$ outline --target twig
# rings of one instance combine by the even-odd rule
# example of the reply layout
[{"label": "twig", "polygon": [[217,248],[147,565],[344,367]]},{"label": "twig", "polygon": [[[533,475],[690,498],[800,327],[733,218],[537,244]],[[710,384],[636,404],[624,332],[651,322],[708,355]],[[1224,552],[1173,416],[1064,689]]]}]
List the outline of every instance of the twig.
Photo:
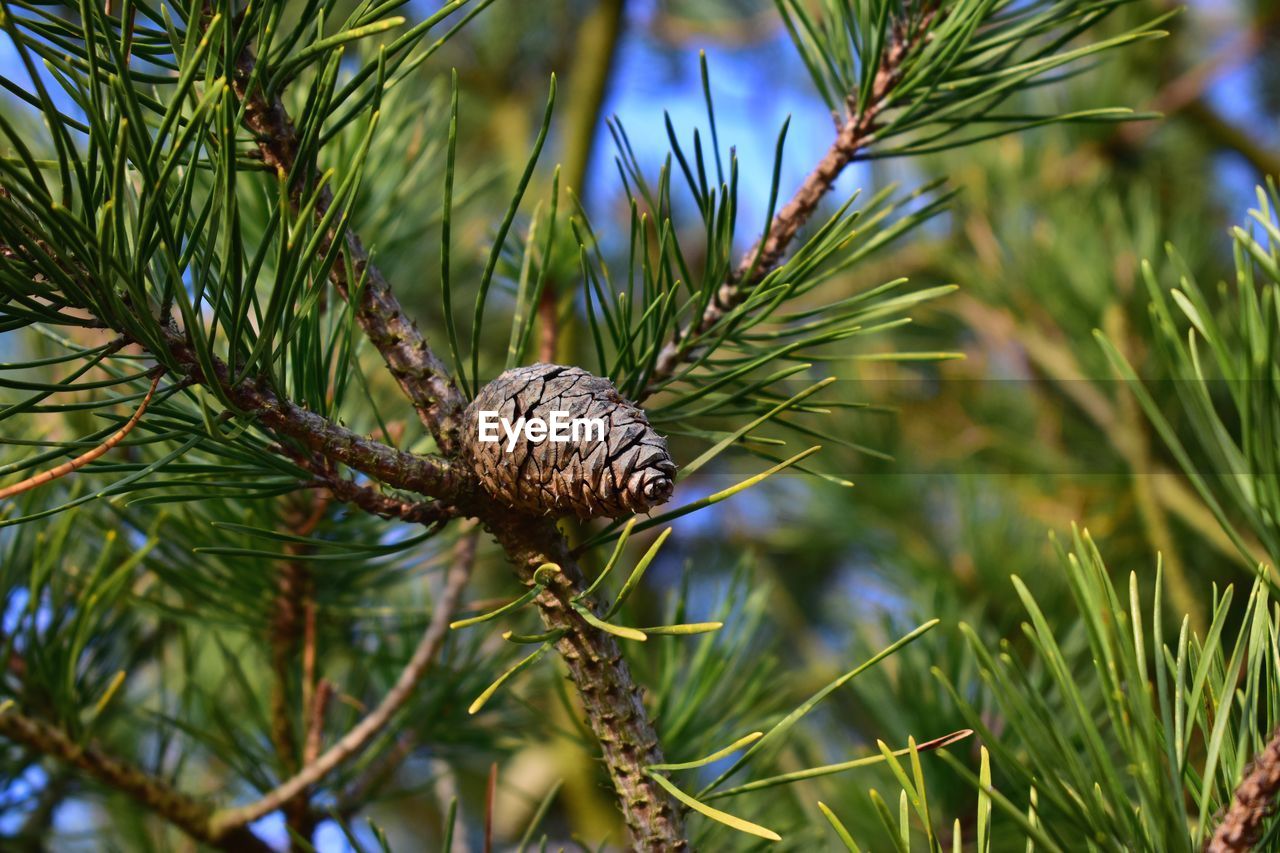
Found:
[{"label": "twig", "polygon": [[552,281],[548,280],[547,284],[539,299],[537,311],[540,322],[539,351],[538,361],[545,363],[556,363],[560,329],[557,300],[554,286]]},{"label": "twig", "polygon": [[[316,605],[315,596],[311,595],[304,604],[303,653],[302,668],[302,706],[304,710],[312,708],[312,704],[315,700],[315,692],[317,688],[316,673],[317,642],[316,621]],[[304,756],[304,763],[311,760]]]},{"label": "twig", "polygon": [[483,853],[491,853],[493,846],[493,822],[498,774],[498,765],[495,761],[491,765],[487,780],[484,818],[483,827]]},{"label": "twig", "polygon": [[356,433],[277,395],[272,389],[250,377],[233,384],[229,369],[220,359],[211,358],[215,376],[206,376],[186,336],[172,328],[165,333],[169,353],[182,371],[203,384],[216,384],[236,407],[255,416],[260,424],[275,433],[292,439],[331,462],[340,463],[394,487],[440,498],[452,499],[467,494],[470,489],[469,477],[454,463],[436,456],[408,453]]},{"label": "twig", "polygon": [[425,524],[447,520],[458,516],[460,512],[457,508],[440,501],[407,501],[383,493],[372,487],[360,484],[345,478],[334,476],[329,477],[321,476],[313,483],[316,487],[328,490],[336,500],[354,505],[366,512],[390,520],[398,520],[410,523]]},{"label": "twig", "polygon": [[10,498],[73,472],[96,460],[118,445],[136,426],[145,412],[165,371],[159,370],[155,375],[145,396],[132,416],[121,429],[106,439],[103,443],[76,457],[51,469],[36,474],[18,483],[0,490],[0,500]]},{"label": "twig", "polygon": [[1259,841],[1264,822],[1275,810],[1277,796],[1280,792],[1280,730],[1276,730],[1271,740],[1254,759],[1235,791],[1232,803],[1205,848],[1206,853],[1246,853]]},{"label": "twig", "polygon": [[880,112],[900,79],[903,60],[925,39],[936,12],[931,9],[922,16],[909,33],[895,28],[894,40],[885,51],[868,99],[851,110],[826,153],[795,193],[774,217],[764,235],[742,258],[736,270],[718,289],[698,319],[676,333],[660,352],[648,384],[640,396],[641,401],[656,391],[690,355],[697,340],[743,300],[749,290],[779,265],[789,245],[844,169],[874,137]]},{"label": "twig", "polygon": [[[318,255],[325,256],[336,239],[344,242],[344,252],[330,267],[329,279],[343,298],[350,302],[354,286],[364,279],[358,302],[353,304],[357,320],[440,447],[445,453],[455,450],[460,417],[465,401],[443,362],[430,347],[414,322],[407,317],[381,270],[372,262],[360,237],[348,228],[330,228],[318,248]],[[232,87],[245,106],[243,123],[255,136],[263,162],[284,175],[296,175],[290,192],[295,211],[300,207],[302,193],[314,176],[303,170],[295,170],[299,140],[293,123],[278,95],[267,100],[260,85],[249,90],[257,59],[252,49],[247,44],[237,61]],[[321,187],[314,208],[315,219],[321,222],[334,201],[330,187]],[[348,281],[348,268],[354,271],[355,281]]]},{"label": "twig", "polygon": [[393,686],[374,709],[336,743],[314,761],[303,767],[299,772],[255,802],[244,806],[223,810],[213,816],[210,822],[218,833],[229,832],[279,809],[305,789],[323,779],[327,774],[360,751],[389,724],[393,717],[411,698],[417,686],[436,658],[449,632],[448,627],[470,575],[475,555],[475,533],[469,529],[463,533],[455,552],[442,595],[437,603],[429,623],[410,660]]},{"label": "twig", "polygon": [[[582,18],[573,41],[572,62],[567,79],[570,90],[562,120],[561,174],[564,186],[581,197],[584,192],[601,121],[601,117],[626,19],[626,0],[600,0]],[[558,276],[548,275],[537,308],[539,320],[539,362],[558,363],[560,353],[572,353],[574,326],[560,324],[558,313],[563,291]]]},{"label": "twig", "polygon": [[[289,697],[295,653],[302,635],[307,632],[304,657],[313,663],[309,668],[304,660],[302,684],[302,707],[309,721],[311,708],[311,681],[314,671],[314,630],[306,632],[307,624],[314,626],[315,598],[312,574],[303,561],[292,559],[282,562],[276,573],[276,592],[269,634],[273,679],[270,704],[272,741],[284,773],[295,774],[306,760],[299,755],[294,716]],[[324,517],[330,502],[329,494],[314,496],[311,507],[293,506],[285,513],[286,531],[300,537],[310,536]],[[285,803],[286,824],[291,834],[290,849],[297,848],[295,838],[310,842],[315,828],[307,790]],[[285,545],[285,552],[294,558],[303,556],[312,549],[302,543],[290,542]]]},{"label": "twig", "polygon": [[328,707],[333,694],[333,684],[326,679],[321,679],[316,688],[310,707],[310,714],[303,758],[306,764],[314,763],[319,757],[322,744],[324,723]]},{"label": "twig", "polygon": [[220,849],[253,853],[271,853],[271,849],[244,825],[215,830],[210,820],[214,812],[211,806],[171,787],[133,765],[111,756],[94,746],[77,743],[61,730],[10,708],[0,714],[0,735],[77,768],[104,785],[124,793],[200,841]]}]

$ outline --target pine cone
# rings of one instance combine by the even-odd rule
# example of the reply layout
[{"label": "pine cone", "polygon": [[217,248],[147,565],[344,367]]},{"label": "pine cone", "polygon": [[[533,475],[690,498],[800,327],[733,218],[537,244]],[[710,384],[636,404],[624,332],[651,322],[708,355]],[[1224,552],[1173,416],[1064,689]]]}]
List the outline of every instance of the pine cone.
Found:
[{"label": "pine cone", "polygon": [[[489,494],[506,504],[533,514],[559,516],[573,513],[583,519],[602,516],[616,517],[645,512],[671,498],[676,470],[664,438],[653,430],[641,409],[624,399],[610,382],[577,367],[537,364],[508,370],[482,388],[463,414],[464,454]],[[521,432],[509,451],[511,429],[537,418],[551,425],[554,412],[560,423],[591,418],[602,422],[603,437],[583,423],[574,441],[535,440]],[[489,438],[497,433],[497,440],[481,440],[483,425]]]},{"label": "pine cone", "polygon": [[1280,727],[1273,734],[1271,740],[1246,769],[1244,777],[1236,789],[1230,806],[1205,849],[1206,853],[1247,853],[1255,848],[1261,838],[1266,822],[1275,811],[1277,796],[1280,792]]}]

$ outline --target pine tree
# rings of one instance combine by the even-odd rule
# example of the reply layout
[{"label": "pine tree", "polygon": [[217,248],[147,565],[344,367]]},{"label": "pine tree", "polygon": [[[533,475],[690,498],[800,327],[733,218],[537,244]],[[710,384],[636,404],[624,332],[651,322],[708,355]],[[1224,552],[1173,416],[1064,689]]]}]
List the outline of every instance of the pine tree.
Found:
[{"label": "pine tree", "polygon": [[[115,844],[167,847],[175,830],[216,849],[268,849],[258,822],[278,814],[295,849],[309,849],[325,820],[344,828],[377,803],[415,754],[433,758],[428,774],[468,781],[514,737],[581,739],[598,759],[624,832],[611,841],[643,850],[740,849],[783,832],[799,849],[833,836],[858,849],[838,810],[773,796],[787,785],[875,766],[902,788],[897,815],[875,790],[866,802],[903,850],[915,834],[941,849],[921,759],[976,786],[974,811],[949,836],[989,849],[994,824],[1050,850],[1085,835],[1125,849],[1236,849],[1261,837],[1273,788],[1274,612],[1264,569],[1242,617],[1225,590],[1167,646],[1159,583],[1120,595],[1087,533],[1061,556],[1076,621],[1067,642],[1020,585],[1035,654],[1020,659],[987,651],[991,636],[962,627],[955,668],[913,659],[937,618],[898,631],[819,683],[790,682],[759,646],[769,601],[741,577],[714,611],[691,599],[692,568],[660,618],[636,599],[677,518],[726,501],[786,470],[842,485],[811,441],[850,447],[832,360],[871,335],[887,336],[951,286],[912,287],[897,273],[851,292],[846,278],[925,236],[919,226],[954,207],[944,183],[832,200],[834,182],[852,163],[983,151],[991,139],[1047,126],[1109,125],[1147,116],[1116,105],[1067,110],[1037,99],[1113,53],[1159,38],[1165,15],[1142,20],[1129,0],[781,0],[778,11],[835,124],[830,148],[797,188],[782,186],[783,125],[772,175],[745,175],[716,130],[714,70],[703,63],[707,124],[684,141],[669,120],[670,156],[658,174],[645,174],[621,123],[610,123],[630,227],[608,234],[586,212],[544,152],[558,111],[554,76],[525,166],[510,182],[473,172],[463,84],[441,63],[451,40],[504,9],[500,2],[458,0],[417,21],[406,3],[116,4],[68,7],[0,0],[0,22],[27,74],[0,82],[22,108],[0,113],[0,335],[23,345],[4,373],[0,586],[4,593],[3,770],[9,789],[41,767],[15,839],[39,844],[59,803],[91,793],[107,798]],[[1157,400],[1132,381],[1139,402],[1217,523],[1246,559],[1275,563],[1274,457],[1275,199],[1263,193],[1256,221],[1273,242],[1237,234],[1240,277],[1228,317],[1185,279],[1172,296],[1153,265],[1146,276],[1166,370],[1199,390],[1226,381],[1230,412],[1205,389],[1180,400],[1199,446],[1187,448]],[[905,672],[936,672],[940,707],[912,737],[863,758],[796,764],[784,750],[823,701],[855,679],[889,678],[877,665],[893,656]],[[609,422],[603,444],[479,446],[475,410],[489,404],[528,417],[559,406]],[[494,774],[454,793],[427,846],[446,849],[471,831],[491,838]],[[770,206],[763,222],[739,221],[742,182],[768,185]],[[737,484],[697,495],[695,474],[746,468]],[[557,791],[531,809],[521,848],[537,839]],[[486,250],[471,258],[466,235],[482,228]],[[1103,357],[1125,372],[1127,354],[1112,342]],[[969,694],[975,670],[990,683],[980,700]],[[974,763],[958,750],[982,741]]]}]

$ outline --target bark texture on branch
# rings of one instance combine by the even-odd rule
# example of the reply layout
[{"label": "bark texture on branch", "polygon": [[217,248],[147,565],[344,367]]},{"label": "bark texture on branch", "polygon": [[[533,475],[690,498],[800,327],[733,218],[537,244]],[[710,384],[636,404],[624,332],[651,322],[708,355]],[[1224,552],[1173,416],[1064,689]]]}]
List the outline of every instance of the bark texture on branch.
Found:
[{"label": "bark texture on branch", "polygon": [[676,334],[661,350],[641,400],[653,393],[696,351],[695,342],[745,299],[750,289],[780,265],[788,247],[842,172],[874,138],[880,116],[892,91],[901,79],[903,62],[926,38],[936,12],[927,11],[909,30],[898,26],[891,44],[885,49],[867,101],[862,104],[850,103],[849,113],[824,156],[803,181],[794,194],[775,215],[764,235],[742,258],[734,273],[721,285],[698,318]]},{"label": "bark texture on branch", "polygon": [[[325,233],[317,254],[326,255],[334,240],[343,240],[343,253],[330,268],[329,278],[342,297],[351,303],[351,289],[363,276],[365,280],[357,302],[353,304],[358,323],[381,354],[390,371],[444,452],[454,451],[458,422],[465,401],[446,367],[429,346],[414,322],[407,317],[381,270],[374,264],[358,234],[344,227],[339,234],[334,228]],[[307,181],[295,169],[299,140],[292,121],[279,98],[267,100],[259,86],[248,90],[256,59],[248,46],[237,60],[237,72],[231,86],[244,104],[244,126],[256,136],[263,161],[290,178],[295,208]],[[314,212],[319,221],[332,205],[332,193],[328,185],[321,188]],[[347,281],[348,260],[357,280]]]},{"label": "bark texture on branch", "polygon": [[[647,767],[664,761],[658,736],[644,706],[642,690],[636,683],[614,637],[590,625],[572,608],[571,601],[586,587],[582,571],[569,551],[566,540],[553,525],[543,520],[500,516],[485,523],[512,561],[517,575],[526,586],[532,586],[536,569],[549,561],[561,567],[536,600],[547,629],[568,629],[557,645],[584,708],[586,719],[598,740],[628,828],[632,849],[644,851],[679,851],[688,849],[682,812],[671,796],[645,773]],[[585,602],[595,612],[595,602]]]},{"label": "bark texture on branch", "polygon": [[0,736],[72,765],[102,784],[124,793],[198,840],[220,849],[253,853],[271,853],[271,849],[245,826],[220,834],[211,827],[212,808],[205,803],[170,787],[161,780],[149,775],[135,766],[109,755],[92,745],[81,745],[59,729],[11,709],[0,713]]},{"label": "bark texture on branch", "polygon": [[405,452],[356,433],[277,395],[272,389],[250,378],[233,385],[229,369],[222,361],[213,360],[214,377],[207,376],[188,340],[178,330],[170,330],[166,340],[170,355],[182,372],[202,384],[216,384],[239,409],[255,416],[262,425],[277,434],[291,438],[331,462],[340,463],[394,487],[436,497],[454,498],[465,494],[470,488],[469,478],[456,464],[442,458]]},{"label": "bark texture on branch", "polygon": [[[271,739],[283,772],[288,775],[296,774],[305,760],[299,748],[298,718],[309,718],[314,672],[308,662],[314,662],[315,621],[316,615],[315,580],[305,559],[285,559],[275,569],[275,592],[267,635],[273,676],[270,700]],[[312,535],[327,511],[330,495],[302,493],[300,502],[286,508],[282,520],[285,533],[304,538]],[[304,790],[285,804],[283,810],[290,835],[289,851],[310,850],[317,821],[309,799],[309,792]],[[302,659],[300,691],[302,714],[297,713],[293,702],[294,664],[299,655]],[[291,557],[303,557],[315,550],[312,546],[297,542],[286,542],[284,552]]]},{"label": "bark texture on branch", "polygon": [[[276,394],[269,385],[249,376],[235,383],[231,369],[218,356],[208,355],[209,371],[198,356],[187,333],[170,323],[162,328],[159,344],[133,340],[123,333],[111,346],[115,350],[132,343],[157,350],[151,355],[184,379],[215,388],[242,413],[255,417],[258,423],[277,435],[292,438],[325,461],[324,481],[339,497],[385,517],[399,517],[409,521],[437,520],[451,516],[443,503],[407,504],[335,477],[332,468],[338,462],[393,487],[451,501],[463,499],[471,492],[471,477],[459,466],[439,456],[407,453],[351,431]],[[127,426],[98,447],[55,469],[0,492],[0,498],[67,473],[102,455],[125,437],[145,411],[155,389],[155,383]],[[6,247],[7,260],[26,261],[28,251]],[[91,311],[89,306],[68,298],[65,304],[82,311]],[[284,450],[284,455],[304,463],[295,452]]]},{"label": "bark texture on branch", "polygon": [[[566,605],[583,588],[582,577],[553,521],[494,504],[469,488],[476,483],[470,475],[455,476],[452,463],[430,458],[428,468],[405,475],[416,464],[409,459],[355,443],[348,447],[334,435],[327,449],[312,445],[304,435],[290,435],[317,452],[398,487],[422,491],[407,484],[415,475],[432,474],[438,486],[456,488],[456,493],[424,492],[445,499],[468,515],[481,518],[496,535],[520,577],[528,584],[537,565],[550,561],[563,567],[554,594],[549,593],[539,602],[547,624],[570,631],[559,644],[580,693],[589,724],[598,736],[634,846],[646,850],[686,850],[682,819],[673,799],[643,773],[647,765],[664,761],[661,750],[631,674],[612,637],[591,627]],[[382,274],[369,260],[363,244],[354,232],[346,228],[341,235],[330,233],[325,247],[340,238],[353,268],[367,280],[356,310],[357,319],[446,455],[455,459],[460,450],[461,415],[467,403],[445,367],[403,311]],[[245,126],[254,133],[264,162],[293,177],[295,194],[307,183],[295,170],[298,140],[292,121],[279,98],[266,99],[260,89],[248,90],[256,59],[250,45],[239,56],[233,88],[245,105]],[[350,301],[350,283],[346,279],[346,265],[341,258],[334,264],[330,278],[341,295]],[[315,211],[319,218],[333,201],[326,188]],[[368,470],[332,454],[334,450],[373,469]],[[243,811],[226,817],[236,821],[248,813]]]}]

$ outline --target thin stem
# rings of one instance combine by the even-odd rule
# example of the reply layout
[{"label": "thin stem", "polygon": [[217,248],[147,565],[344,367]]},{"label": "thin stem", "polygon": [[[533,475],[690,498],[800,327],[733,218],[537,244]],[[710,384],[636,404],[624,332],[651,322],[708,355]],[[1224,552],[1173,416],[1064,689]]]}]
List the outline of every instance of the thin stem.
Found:
[{"label": "thin stem", "polygon": [[441,501],[411,501],[388,495],[376,488],[339,476],[327,460],[295,452],[285,446],[276,446],[275,451],[288,457],[300,466],[315,475],[316,479],[311,485],[326,492],[334,499],[351,504],[370,514],[389,520],[398,520],[415,524],[440,523],[459,516],[460,510]]},{"label": "thin stem", "polygon": [[[315,590],[313,577],[305,562],[294,559],[283,561],[276,571],[276,592],[269,634],[270,655],[273,678],[270,701],[272,742],[283,771],[289,774],[296,773],[304,759],[299,755],[295,711],[290,700],[295,658],[308,622],[314,627]],[[309,537],[324,517],[329,504],[328,495],[321,494],[310,501],[310,506],[295,505],[286,511],[286,531],[298,537]],[[290,848],[298,849],[295,837],[310,843],[315,828],[308,795],[305,790],[285,804],[286,824],[291,833]],[[310,675],[304,665],[301,708],[310,711]],[[284,546],[287,554],[300,558],[313,549],[301,543],[291,542]],[[314,630],[307,639],[314,641]],[[309,658],[314,662],[314,647]]]},{"label": "thin stem", "polygon": [[319,782],[331,771],[359,752],[377,735],[386,729],[397,712],[405,706],[438,655],[449,632],[448,626],[461,599],[462,592],[471,575],[477,539],[473,530],[466,530],[462,535],[455,550],[453,562],[446,579],[445,586],[427,627],[412,656],[393,686],[374,709],[335,744],[292,777],[251,804],[218,812],[210,821],[217,833],[230,832],[281,808],[308,787]]},{"label": "thin stem", "polygon": [[872,86],[870,97],[847,117],[824,156],[806,177],[795,193],[774,217],[761,240],[743,255],[736,270],[717,290],[700,317],[676,333],[660,352],[646,388],[639,396],[642,401],[656,391],[694,351],[696,342],[744,299],[749,290],[778,266],[795,236],[812,215],[823,197],[828,193],[841,173],[874,138],[879,116],[901,76],[903,62],[926,37],[935,12],[925,14],[909,34],[895,34],[893,42],[885,51]]},{"label": "thin stem", "polygon": [[77,768],[99,782],[128,796],[181,829],[197,840],[224,850],[270,853],[272,849],[243,825],[226,831],[216,830],[212,825],[213,808],[207,804],[170,787],[163,781],[122,760],[107,754],[96,746],[77,743],[61,730],[10,708],[0,714],[0,735],[42,754],[50,756]]},{"label": "thin stem", "polygon": [[[563,122],[561,169],[565,187],[585,201],[588,175],[601,121],[601,116],[626,18],[626,0],[599,0],[580,24],[574,42],[573,63],[567,80],[570,90]],[[553,363],[573,359],[576,325],[559,323],[562,282],[554,275],[548,275],[537,307],[540,325],[539,361]]]},{"label": "thin stem", "polygon": [[[381,270],[373,263],[359,235],[344,226],[330,229],[318,246],[318,255],[325,256],[336,239],[344,242],[344,252],[330,267],[329,278],[342,297],[351,302],[355,284],[366,279],[353,306],[357,320],[440,447],[446,453],[456,449],[459,420],[466,401],[444,365],[403,310]],[[299,145],[296,129],[278,94],[268,99],[259,83],[251,88],[257,58],[247,45],[236,63],[236,73],[232,82],[236,95],[245,103],[243,125],[254,134],[264,163],[281,173],[296,175],[290,194],[295,211],[300,207],[302,190],[309,185],[311,176],[294,169]],[[320,188],[313,215],[321,222],[334,201],[328,184]],[[354,271],[355,281],[348,280],[348,269]]]},{"label": "thin stem", "polygon": [[103,456],[127,437],[137,425],[149,405],[163,375],[163,371],[157,371],[146,394],[134,413],[122,428],[106,439],[103,443],[76,457],[51,469],[40,472],[18,483],[0,490],[0,500],[10,498],[73,472]]}]

